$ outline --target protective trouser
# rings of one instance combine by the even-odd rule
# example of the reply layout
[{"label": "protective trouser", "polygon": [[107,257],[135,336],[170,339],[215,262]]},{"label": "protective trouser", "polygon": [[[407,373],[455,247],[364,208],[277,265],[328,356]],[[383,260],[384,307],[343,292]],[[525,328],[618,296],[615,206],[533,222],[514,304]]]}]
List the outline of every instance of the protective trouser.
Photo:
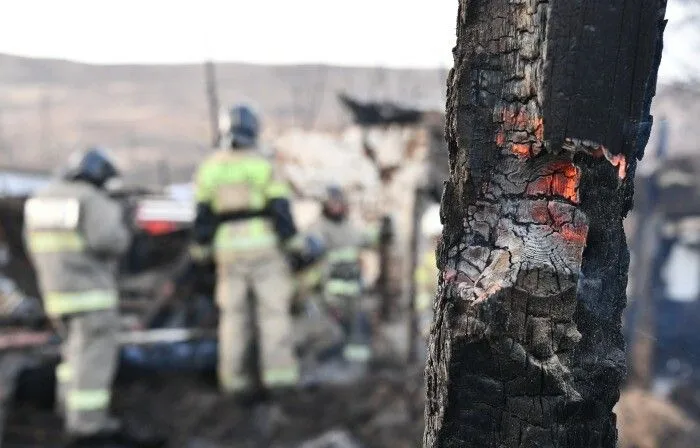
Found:
[{"label": "protective trouser", "polygon": [[328,311],[336,321],[340,323],[344,331],[345,344],[344,357],[348,360],[354,362],[367,362],[371,356],[371,348],[369,339],[368,330],[362,321],[360,302],[361,298],[361,282],[355,281],[329,279],[324,288],[324,300]]},{"label": "protective trouser", "polygon": [[306,304],[304,312],[297,320],[295,334],[295,345],[300,349],[303,359],[309,361],[315,361],[323,357],[323,355],[341,347],[345,342],[346,338],[345,333],[339,322],[329,316],[325,309],[321,304],[321,299],[315,296],[306,297]]},{"label": "protective trouser", "polygon": [[246,350],[249,345],[253,331],[249,324],[249,307],[248,294],[252,293],[257,309],[262,383],[266,386],[283,386],[297,384],[299,373],[294,354],[293,327],[292,318],[289,312],[290,303],[293,293],[293,282],[286,260],[278,250],[270,250],[257,254],[217,263],[216,301],[220,310],[219,327],[219,355],[218,374],[220,384],[224,391],[234,392],[254,386],[250,373],[250,366],[245,365],[246,357]]},{"label": "protective trouser", "polygon": [[111,309],[67,316],[67,338],[62,348],[64,360],[57,368],[57,392],[59,403],[62,407],[67,432],[76,435],[89,435],[114,429],[115,421],[110,418],[109,409],[111,398],[111,388],[117,364],[119,320],[117,310]]}]

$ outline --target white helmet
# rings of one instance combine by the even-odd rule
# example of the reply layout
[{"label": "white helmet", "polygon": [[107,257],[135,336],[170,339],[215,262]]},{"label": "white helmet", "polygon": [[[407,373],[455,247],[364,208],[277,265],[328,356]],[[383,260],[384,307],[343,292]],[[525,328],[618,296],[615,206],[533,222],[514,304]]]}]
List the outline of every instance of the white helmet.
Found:
[{"label": "white helmet", "polygon": [[442,232],[442,225],[440,219],[440,204],[433,204],[427,208],[422,217],[421,222],[421,233],[425,236],[439,236]]}]

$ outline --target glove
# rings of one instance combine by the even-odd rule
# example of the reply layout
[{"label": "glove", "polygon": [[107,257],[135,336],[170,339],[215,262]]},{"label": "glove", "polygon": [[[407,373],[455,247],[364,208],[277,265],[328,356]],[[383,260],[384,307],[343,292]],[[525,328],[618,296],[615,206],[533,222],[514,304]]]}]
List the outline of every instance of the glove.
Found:
[{"label": "glove", "polygon": [[136,215],[138,207],[137,204],[131,201],[127,201],[123,208],[122,216],[124,225],[133,233],[138,230],[138,226],[136,222]]},{"label": "glove", "polygon": [[203,245],[195,243],[191,243],[188,249],[189,254],[191,259],[194,264],[201,265],[207,264],[208,262],[212,260],[213,255],[211,247],[207,245]]},{"label": "glove", "polygon": [[381,244],[388,244],[393,242],[395,235],[394,228],[392,220],[390,216],[383,216],[380,229],[379,240]]},{"label": "glove", "polygon": [[304,261],[302,256],[298,253],[287,253],[286,257],[292,272],[297,273],[303,270],[304,265]]},{"label": "glove", "polygon": [[283,243],[283,250],[289,254],[297,254],[302,255],[306,247],[305,240],[302,234],[298,233],[292,237],[288,239]]},{"label": "glove", "polygon": [[303,313],[304,309],[304,298],[301,293],[301,291],[297,290],[294,295],[291,301],[290,306],[290,314],[295,317],[299,317]]}]

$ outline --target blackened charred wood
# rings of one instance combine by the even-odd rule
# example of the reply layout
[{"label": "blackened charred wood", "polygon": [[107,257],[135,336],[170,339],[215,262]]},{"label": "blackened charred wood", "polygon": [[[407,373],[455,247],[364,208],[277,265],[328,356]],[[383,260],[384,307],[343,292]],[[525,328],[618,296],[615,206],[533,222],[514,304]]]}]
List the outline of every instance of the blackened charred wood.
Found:
[{"label": "blackened charred wood", "polygon": [[420,123],[423,117],[423,112],[415,109],[400,106],[391,102],[362,102],[347,95],[342,93],[338,95],[340,101],[352,115],[354,123],[361,126],[368,126],[397,124],[410,125]]},{"label": "blackened charred wood", "polygon": [[613,411],[625,374],[625,346],[621,330],[629,258],[622,221],[631,207],[636,164],[647,142],[652,121],[649,111],[655,88],[664,26],[665,0],[459,0],[455,65],[449,77],[446,132],[450,159],[450,175],[442,199],[443,238],[438,259],[441,275],[426,369],[427,389],[425,447],[513,447],[614,448],[617,439],[616,420]]}]

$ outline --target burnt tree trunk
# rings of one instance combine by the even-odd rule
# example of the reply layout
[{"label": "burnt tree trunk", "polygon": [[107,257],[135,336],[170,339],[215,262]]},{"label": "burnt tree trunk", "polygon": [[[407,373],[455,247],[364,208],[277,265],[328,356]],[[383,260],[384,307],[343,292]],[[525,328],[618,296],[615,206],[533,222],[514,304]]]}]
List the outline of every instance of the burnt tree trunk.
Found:
[{"label": "burnt tree trunk", "polygon": [[443,239],[438,258],[441,275],[426,371],[427,389],[425,447],[510,447],[613,448],[617,442],[616,420],[613,411],[626,371],[621,322],[629,260],[622,220],[631,207],[636,159],[640,159],[651,129],[650,103],[654,94],[664,25],[665,0],[460,0],[454,68],[448,77],[447,132],[451,170],[442,199]]}]

